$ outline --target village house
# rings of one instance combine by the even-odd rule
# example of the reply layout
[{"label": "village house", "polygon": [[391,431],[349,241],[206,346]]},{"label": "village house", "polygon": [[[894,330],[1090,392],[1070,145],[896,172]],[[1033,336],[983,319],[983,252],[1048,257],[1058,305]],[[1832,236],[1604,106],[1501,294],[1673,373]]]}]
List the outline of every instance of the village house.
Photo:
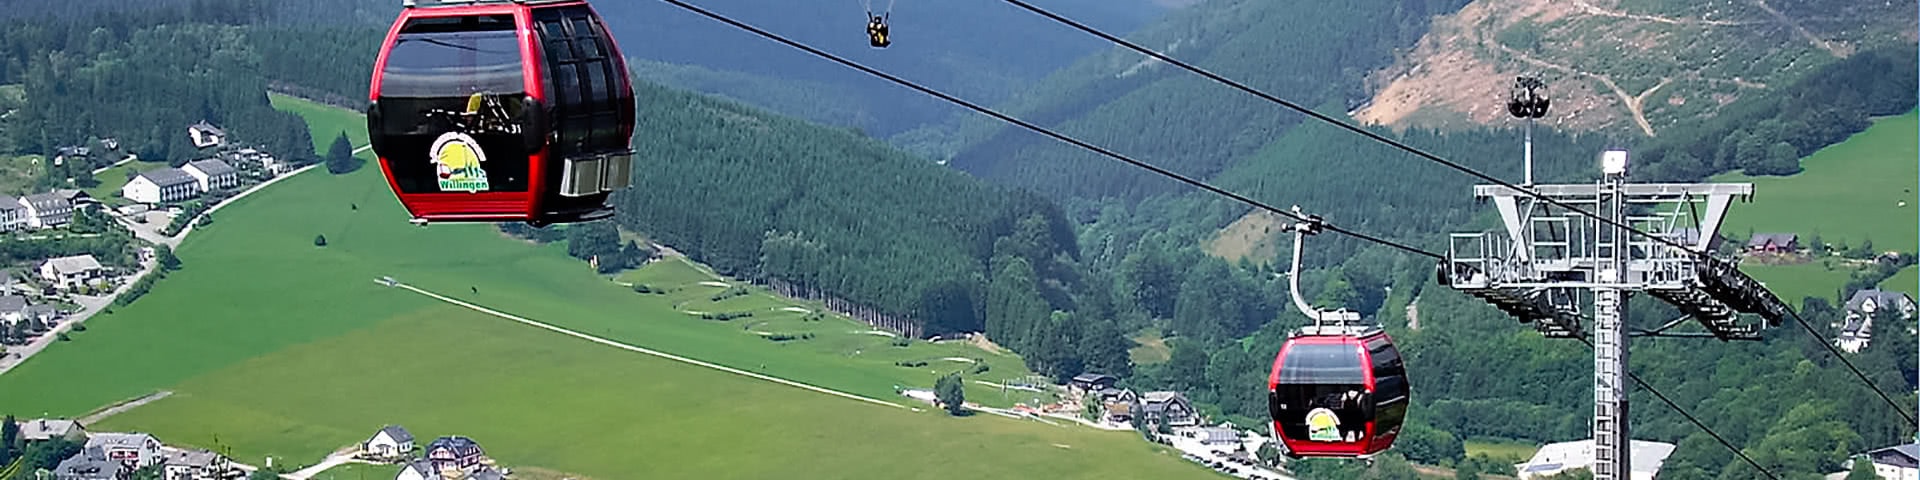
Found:
[{"label": "village house", "polygon": [[161,463],[164,458],[161,451],[162,444],[153,436],[143,433],[96,433],[89,436],[86,448],[100,448],[110,460],[130,463],[135,469]]},{"label": "village house", "polygon": [[[1914,444],[1910,443],[1871,451],[1864,455],[1864,459],[1873,462],[1875,472],[1882,480],[1920,480],[1920,444]],[[1850,459],[1845,462],[1845,469],[1850,470],[1857,459]]]},{"label": "village house", "polygon": [[100,263],[90,254],[55,258],[46,261],[39,266],[39,275],[42,280],[58,288],[68,289],[94,282],[101,278],[104,271]]},{"label": "village house", "polygon": [[125,480],[123,473],[129,474],[132,472],[122,472],[126,464],[110,458],[103,448],[95,446],[84,447],[81,452],[61,461],[54,470],[54,480]]},{"label": "village house", "polygon": [[1158,425],[1162,424],[1172,427],[1186,427],[1198,425],[1201,419],[1190,401],[1182,393],[1169,391],[1155,391],[1141,395],[1137,415],[1143,416],[1149,424]]},{"label": "village house", "polygon": [[272,175],[277,175],[287,170],[289,165],[277,159],[272,155],[257,148],[242,148],[227,154],[227,159],[230,165],[252,165],[256,166]]},{"label": "village house", "polygon": [[21,296],[7,294],[9,295],[0,295],[0,325],[8,325],[25,320],[25,315],[28,304],[28,298]]},{"label": "village house", "polygon": [[23,439],[28,442],[34,442],[50,440],[56,438],[64,438],[72,440],[86,439],[87,435],[83,425],[74,420],[54,419],[34,419],[18,423],[20,434]]},{"label": "village house", "polygon": [[122,196],[132,201],[149,204],[173,203],[191,199],[201,193],[200,184],[196,177],[183,170],[169,167],[143,172],[131,179],[121,188]]},{"label": "village house", "polygon": [[195,450],[174,450],[164,453],[163,480],[222,480],[244,475],[231,466],[228,459],[212,451],[193,449]]},{"label": "village house", "polygon": [[9,232],[21,230],[27,227],[28,208],[16,197],[0,195],[0,232]]},{"label": "village house", "polygon": [[75,189],[53,189],[49,193],[66,200],[76,209],[83,208],[90,205],[100,205],[99,201],[93,198],[83,190]]},{"label": "village house", "polygon": [[460,469],[466,469],[482,465],[487,460],[481,447],[472,439],[462,436],[444,436],[436,439],[429,444],[425,450],[425,458],[433,463],[437,469],[449,466]]},{"label": "village house", "polygon": [[223,146],[226,142],[226,133],[221,129],[203,120],[188,127],[188,133],[195,147],[202,149]]},{"label": "village house", "polygon": [[1797,234],[1789,233],[1755,233],[1747,244],[1747,251],[1752,252],[1777,253],[1794,253],[1800,250]]},{"label": "village house", "polygon": [[238,175],[237,170],[226,162],[216,159],[206,159],[188,163],[181,170],[194,178],[201,192],[209,192],[236,187],[238,183]]},{"label": "village house", "polygon": [[390,460],[404,458],[412,453],[415,448],[414,437],[405,428],[395,425],[389,425],[378,431],[362,445],[362,450],[373,457]]},{"label": "village house", "polygon": [[70,199],[52,192],[28,195],[17,200],[26,210],[25,215],[26,227],[38,229],[54,228],[65,225],[70,222],[73,212],[73,204]]},{"label": "village house", "polygon": [[1138,395],[1131,390],[1108,387],[1096,392],[1100,404],[1103,408],[1105,421],[1124,424],[1130,423],[1137,409],[1138,401]]},{"label": "village house", "polygon": [[1911,319],[1916,312],[1916,305],[1913,299],[1903,292],[1885,291],[1874,289],[1856,291],[1846,304],[1846,316],[1839,326],[1841,332],[1834,338],[1835,346],[1850,353],[1856,353],[1868,344],[1872,335],[1873,322],[1878,313],[1884,311],[1892,311],[1899,318],[1903,320]]},{"label": "village house", "polygon": [[1079,396],[1113,387],[1118,380],[1114,377],[1108,375],[1093,373],[1084,373],[1072,378],[1068,384],[1069,392],[1075,396]]},{"label": "village house", "polygon": [[91,153],[89,148],[82,146],[57,147],[53,163],[56,165],[62,165],[68,162],[80,161],[86,159]]}]

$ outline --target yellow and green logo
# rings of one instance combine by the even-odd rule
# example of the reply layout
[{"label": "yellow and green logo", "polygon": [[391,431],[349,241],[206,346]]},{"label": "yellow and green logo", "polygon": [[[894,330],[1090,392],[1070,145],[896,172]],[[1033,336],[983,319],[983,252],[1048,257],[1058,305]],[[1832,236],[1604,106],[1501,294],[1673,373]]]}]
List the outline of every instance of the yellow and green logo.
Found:
[{"label": "yellow and green logo", "polygon": [[1308,439],[1313,441],[1328,442],[1338,442],[1341,438],[1338,431],[1339,421],[1332,411],[1325,408],[1318,408],[1309,412],[1307,416],[1307,423],[1309,431]]},{"label": "yellow and green logo", "polygon": [[443,191],[460,191],[472,193],[489,190],[489,183],[485,172],[481,165],[485,160],[485,153],[473,138],[461,132],[449,132],[440,136],[433,144],[430,150],[432,161],[435,165],[439,188]]}]

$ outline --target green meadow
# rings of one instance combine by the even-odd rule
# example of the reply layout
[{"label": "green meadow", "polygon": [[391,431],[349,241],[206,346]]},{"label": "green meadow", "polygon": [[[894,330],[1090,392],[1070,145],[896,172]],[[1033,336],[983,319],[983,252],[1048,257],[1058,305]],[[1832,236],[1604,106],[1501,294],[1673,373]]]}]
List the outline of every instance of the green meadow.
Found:
[{"label": "green meadow", "polygon": [[1920,183],[1920,114],[1913,112],[1876,121],[1871,127],[1845,141],[1820,150],[1800,161],[1805,171],[1786,177],[1750,177],[1738,174],[1715,176],[1713,182],[1751,182],[1756,186],[1752,203],[1736,203],[1729,211],[1722,230],[1744,238],[1749,231],[1796,233],[1804,240],[1817,234],[1825,243],[1855,245],[1870,239],[1879,251],[1915,251],[1920,235],[1920,202],[1916,202],[1915,189]]},{"label": "green meadow", "polygon": [[[165,389],[175,395],[110,418],[101,429],[151,431],[170,443],[212,447],[216,438],[244,463],[306,464],[369,435],[382,424],[400,423],[424,437],[458,433],[476,438],[502,463],[595,478],[653,477],[934,478],[986,477],[1149,478],[1212,475],[1127,432],[1105,432],[983,415],[966,418],[873,405],[612,348],[499,319],[374,282],[383,276],[489,308],[629,344],[903,404],[894,387],[928,387],[939,374],[973,369],[973,364],[947,357],[985,360],[991,370],[969,377],[969,399],[993,405],[1015,400],[972,380],[994,381],[1028,375],[1017,357],[996,355],[962,343],[894,345],[891,339],[843,317],[807,315],[819,306],[775,298],[760,290],[715,301],[721,280],[682,260],[669,258],[620,277],[666,290],[665,294],[639,294],[565,255],[564,244],[537,246],[499,234],[491,225],[411,225],[372,162],[357,172],[335,176],[317,168],[222,208],[217,223],[197,231],[176,250],[185,265],[133,304],[96,317],[70,342],[60,342],[0,378],[0,411],[22,416],[77,416],[104,405]],[[321,148],[343,129],[361,145],[363,123],[355,113],[275,95],[275,106],[307,116]],[[755,313],[726,321],[704,320],[688,311]],[[812,333],[811,338],[772,342],[769,334]],[[927,361],[911,369],[895,363]]]}]

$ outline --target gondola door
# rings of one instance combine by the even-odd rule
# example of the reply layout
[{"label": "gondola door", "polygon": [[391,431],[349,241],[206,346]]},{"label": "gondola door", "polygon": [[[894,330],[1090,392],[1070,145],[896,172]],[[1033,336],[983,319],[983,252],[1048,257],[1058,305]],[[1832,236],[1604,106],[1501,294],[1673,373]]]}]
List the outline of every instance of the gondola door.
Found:
[{"label": "gondola door", "polygon": [[1372,423],[1372,439],[1365,452],[1371,454],[1390,448],[1402,428],[1410,402],[1410,384],[1403,360],[1389,337],[1383,333],[1364,338],[1363,343],[1366,347],[1372,368],[1373,388],[1372,396],[1373,412],[1369,416]]},{"label": "gondola door", "polygon": [[532,10],[532,26],[541,46],[542,80],[547,94],[545,102],[551,109],[547,119],[553,127],[542,176],[547,192],[536,206],[550,223],[585,221],[612,216],[614,208],[607,204],[611,192],[629,185],[632,156],[631,139],[634,126],[634,96],[622,57],[600,18],[585,4]]}]

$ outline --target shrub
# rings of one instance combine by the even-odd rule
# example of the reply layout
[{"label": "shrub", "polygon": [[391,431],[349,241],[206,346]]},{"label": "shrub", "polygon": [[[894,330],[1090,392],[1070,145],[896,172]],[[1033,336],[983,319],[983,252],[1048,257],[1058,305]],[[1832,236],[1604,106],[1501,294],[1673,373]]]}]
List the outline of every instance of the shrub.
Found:
[{"label": "shrub", "polygon": [[313,241],[314,245],[318,247],[324,247],[327,245],[327,241],[324,235],[317,235]]}]

